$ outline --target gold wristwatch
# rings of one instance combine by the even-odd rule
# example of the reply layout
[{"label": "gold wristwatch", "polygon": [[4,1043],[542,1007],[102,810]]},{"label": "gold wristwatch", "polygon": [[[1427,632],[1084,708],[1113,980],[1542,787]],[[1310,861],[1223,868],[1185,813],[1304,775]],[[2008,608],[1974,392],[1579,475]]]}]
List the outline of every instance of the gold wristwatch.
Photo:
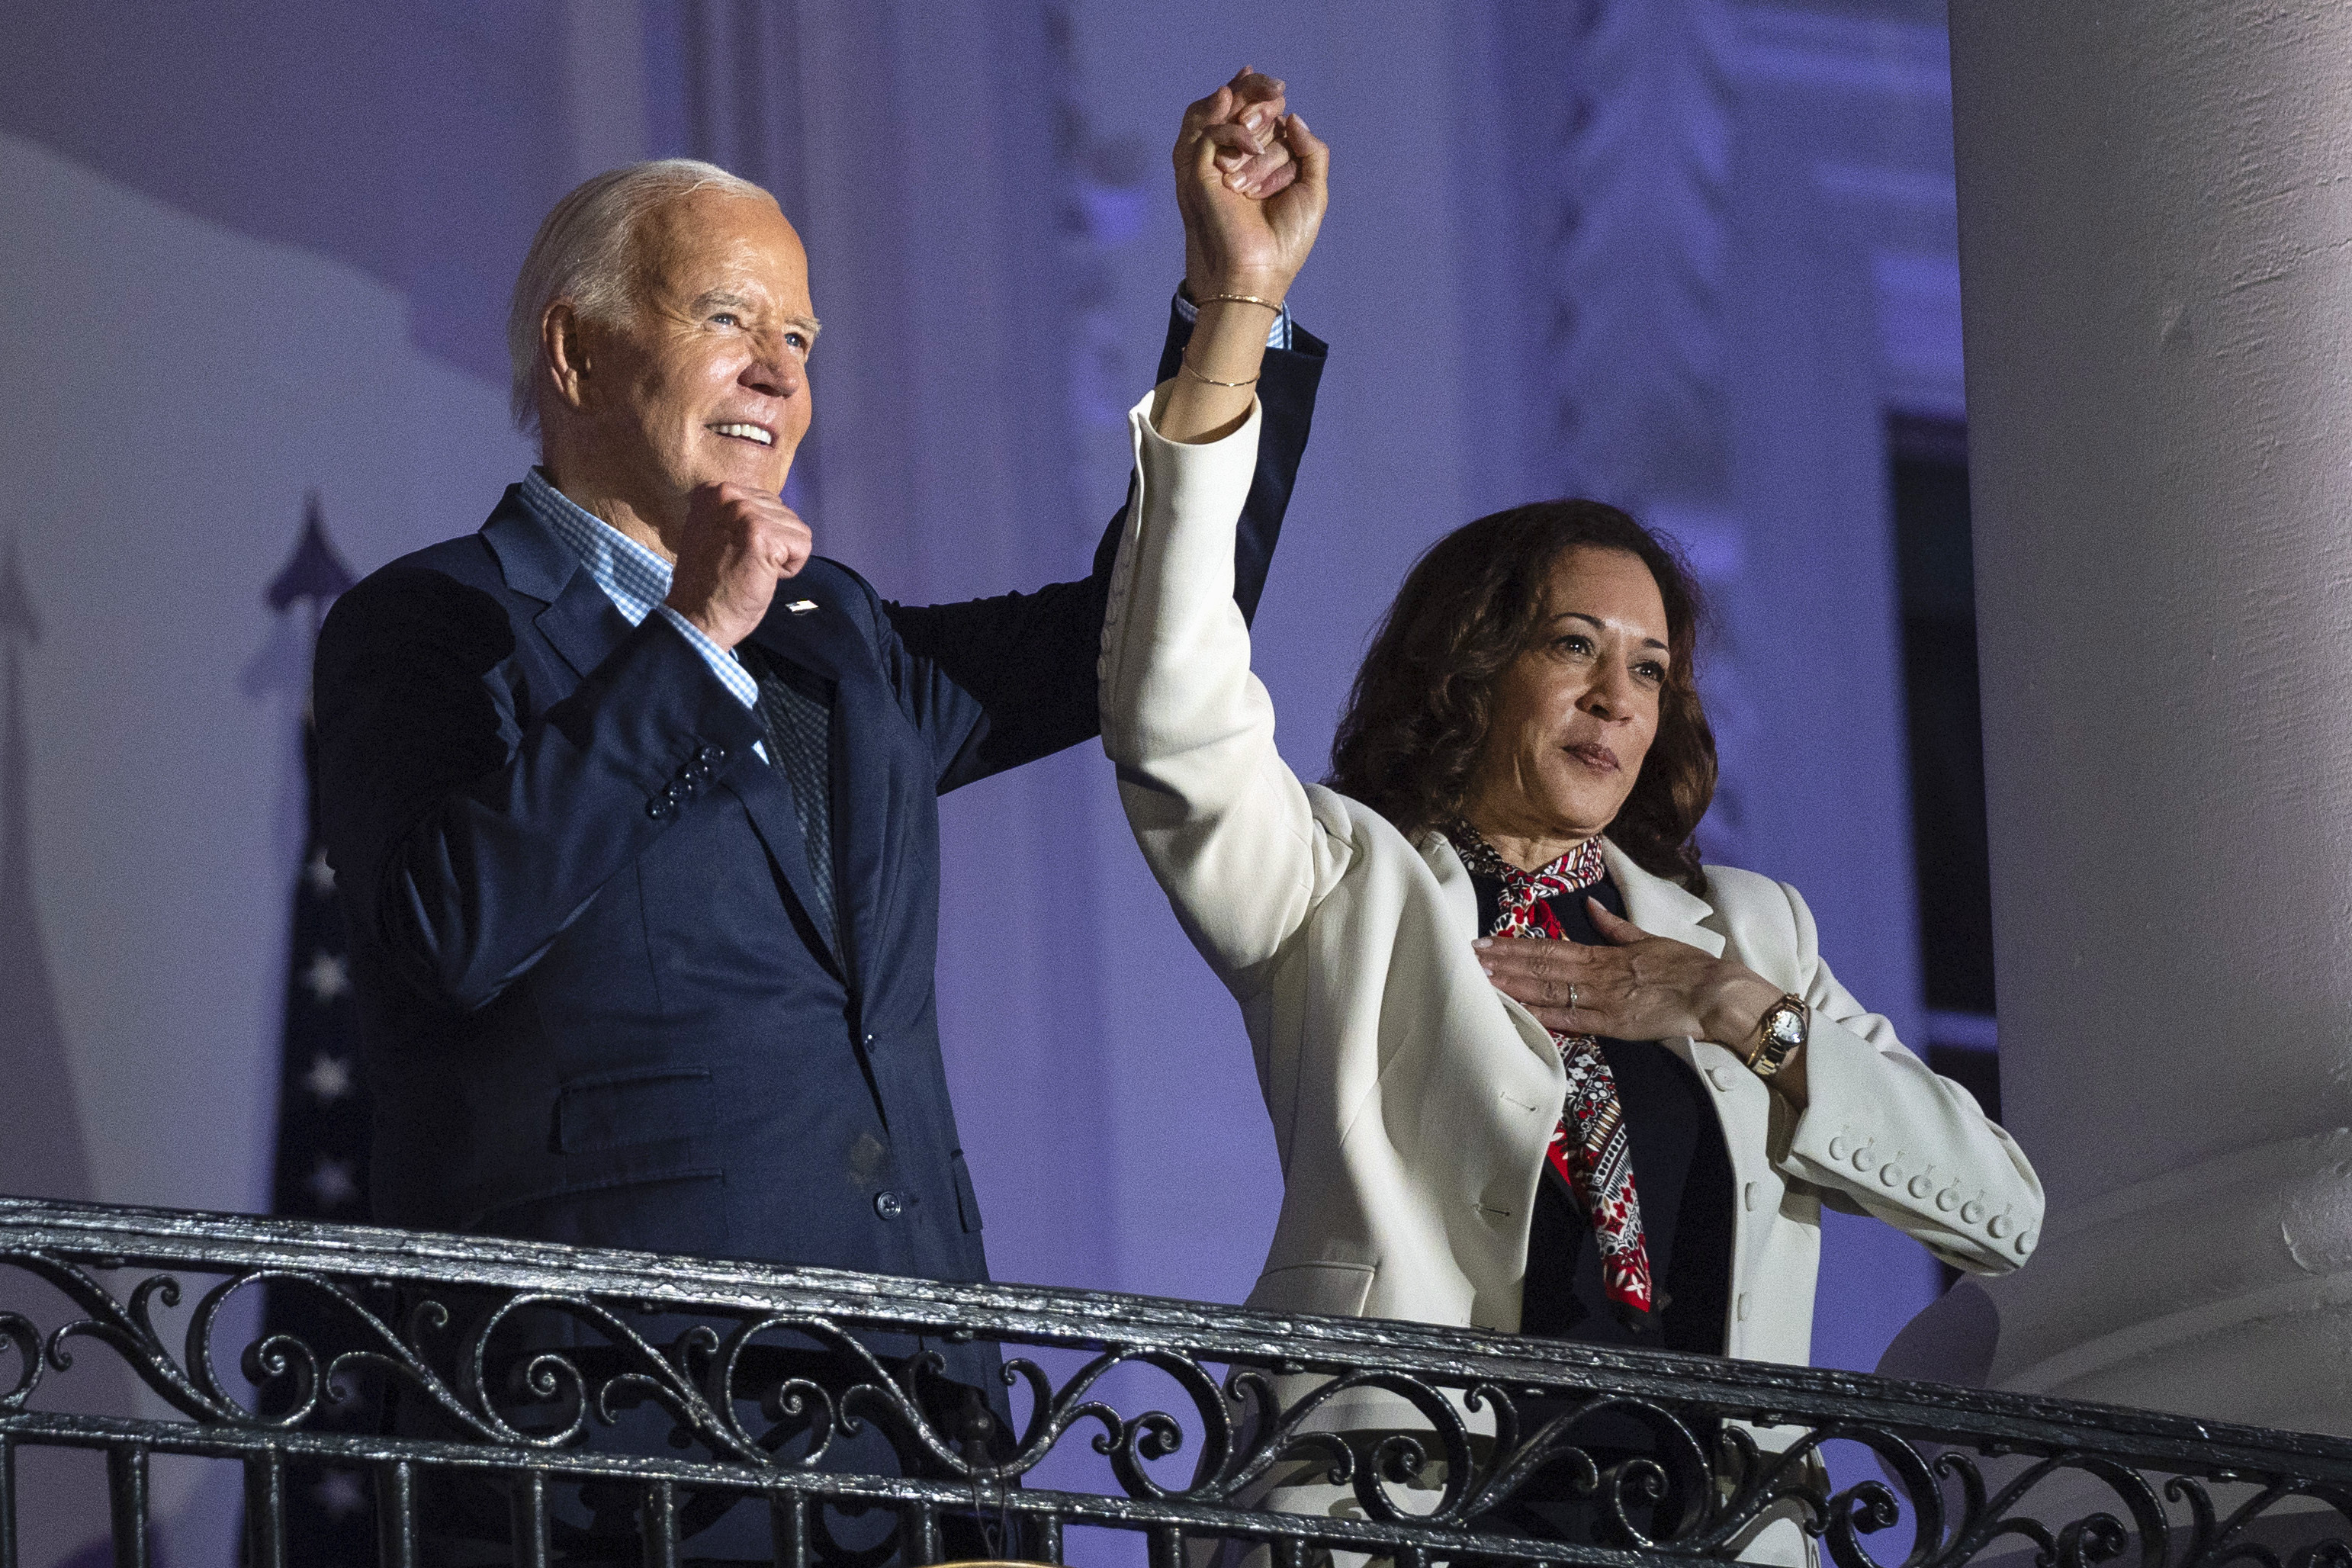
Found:
[{"label": "gold wristwatch", "polygon": [[1809,1009],[1801,997],[1789,993],[1769,1005],[1763,1014],[1759,1026],[1759,1043],[1747,1060],[1747,1066],[1759,1078],[1769,1079],[1781,1069],[1790,1056],[1805,1044],[1809,1035]]}]

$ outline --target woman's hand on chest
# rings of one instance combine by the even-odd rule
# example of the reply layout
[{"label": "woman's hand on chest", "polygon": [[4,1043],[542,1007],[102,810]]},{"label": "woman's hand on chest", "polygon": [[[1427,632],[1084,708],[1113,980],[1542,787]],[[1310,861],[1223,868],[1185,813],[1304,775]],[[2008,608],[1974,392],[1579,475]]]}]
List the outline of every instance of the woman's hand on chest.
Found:
[{"label": "woman's hand on chest", "polygon": [[1766,1010],[1783,992],[1734,959],[1714,957],[1685,943],[1652,935],[1588,899],[1593,926],[1612,945],[1591,946],[1542,938],[1480,938],[1475,944],[1480,962],[1496,987],[1528,1008],[1539,1023],[1555,1032],[1633,1040],[1686,1037],[1714,1041],[1747,1056],[1758,1043],[1758,1026]]}]

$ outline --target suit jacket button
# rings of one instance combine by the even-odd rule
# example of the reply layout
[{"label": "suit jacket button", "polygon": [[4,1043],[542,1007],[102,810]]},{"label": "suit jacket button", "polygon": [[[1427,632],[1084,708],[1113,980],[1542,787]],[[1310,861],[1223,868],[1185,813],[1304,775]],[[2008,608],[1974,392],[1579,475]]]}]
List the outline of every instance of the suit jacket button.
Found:
[{"label": "suit jacket button", "polygon": [[1959,1216],[1963,1223],[1972,1226],[1976,1225],[1981,1221],[1985,1213],[1983,1204],[1972,1199],[1964,1204],[1960,1210]]},{"label": "suit jacket button", "polygon": [[890,1221],[898,1219],[906,1212],[907,1203],[898,1192],[886,1190],[877,1194],[873,1201],[874,1210],[882,1220]]}]

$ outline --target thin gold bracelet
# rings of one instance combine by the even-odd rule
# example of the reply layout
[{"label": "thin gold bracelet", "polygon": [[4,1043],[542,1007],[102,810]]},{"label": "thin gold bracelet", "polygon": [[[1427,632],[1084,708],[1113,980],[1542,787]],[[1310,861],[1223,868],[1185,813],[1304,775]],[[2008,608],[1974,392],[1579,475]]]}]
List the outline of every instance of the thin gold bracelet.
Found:
[{"label": "thin gold bracelet", "polygon": [[1244,387],[1256,384],[1262,377],[1255,376],[1244,381],[1220,381],[1207,376],[1191,365],[1188,358],[1180,358],[1180,367],[1183,372],[1210,385],[1227,388]]},{"label": "thin gold bracelet", "polygon": [[1286,307],[1281,302],[1269,300],[1255,296],[1242,294],[1221,293],[1195,302],[1196,308],[1212,302],[1238,302],[1257,305],[1280,314]]}]

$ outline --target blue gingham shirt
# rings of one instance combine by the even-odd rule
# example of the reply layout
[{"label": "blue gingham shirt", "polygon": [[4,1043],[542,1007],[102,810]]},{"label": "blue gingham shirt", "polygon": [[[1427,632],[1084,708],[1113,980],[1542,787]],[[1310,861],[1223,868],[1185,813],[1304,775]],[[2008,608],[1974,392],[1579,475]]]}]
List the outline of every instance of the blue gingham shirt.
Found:
[{"label": "blue gingham shirt", "polygon": [[747,709],[756,709],[759,694],[758,682],[730,651],[718,645],[679,612],[664,603],[672,586],[673,566],[659,555],[579,506],[550,483],[543,469],[534,466],[521,483],[521,498],[525,507],[573,552],[596,584],[632,626],[642,624],[649,613],[662,615],[701,656],[713,673]]}]

